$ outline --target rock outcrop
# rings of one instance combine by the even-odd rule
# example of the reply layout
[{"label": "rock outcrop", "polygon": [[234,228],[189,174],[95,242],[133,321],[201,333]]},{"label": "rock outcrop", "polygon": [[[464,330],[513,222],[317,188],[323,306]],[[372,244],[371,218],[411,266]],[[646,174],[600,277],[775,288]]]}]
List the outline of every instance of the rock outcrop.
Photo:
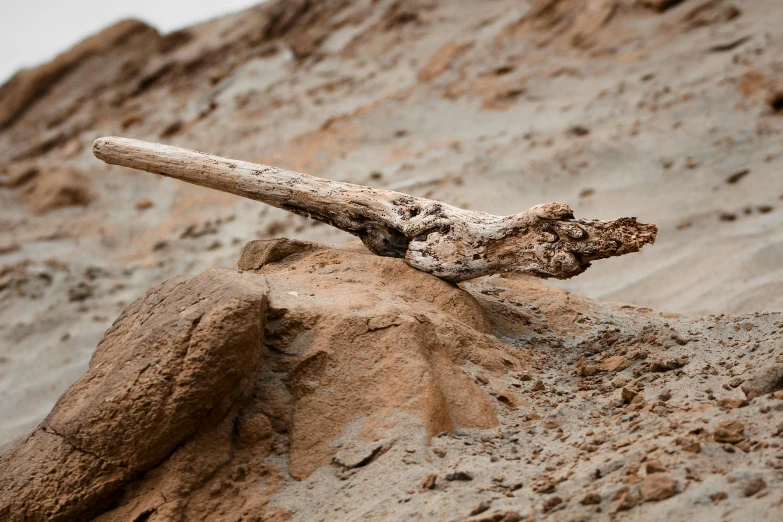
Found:
[{"label": "rock outcrop", "polygon": [[158,34],[153,28],[138,20],[123,20],[86,39],[49,62],[36,68],[21,70],[0,88],[0,129],[8,127],[12,122],[31,106],[54,85],[88,58],[95,55],[112,53],[117,48],[125,47],[124,50],[138,44],[137,38],[158,38]]},{"label": "rock outcrop", "polygon": [[112,506],[128,483],[162,464],[200,432],[215,428],[248,386],[247,380],[257,369],[261,352],[262,332],[267,303],[267,289],[262,279],[223,270],[213,270],[193,278],[176,278],[156,288],[127,308],[108,332],[94,353],[88,372],[62,396],[49,416],[28,435],[4,447],[0,459],[3,486],[0,490],[0,514],[4,520],[77,520],[94,516]]}]

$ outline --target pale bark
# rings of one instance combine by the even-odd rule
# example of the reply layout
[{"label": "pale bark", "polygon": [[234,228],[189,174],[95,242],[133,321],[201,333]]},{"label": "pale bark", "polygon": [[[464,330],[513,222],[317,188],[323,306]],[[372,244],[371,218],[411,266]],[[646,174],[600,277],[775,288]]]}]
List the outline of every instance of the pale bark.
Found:
[{"label": "pale bark", "polygon": [[635,218],[622,218],[613,221],[575,220],[571,208],[561,203],[542,204],[512,216],[499,216],[461,209],[444,203],[397,192],[319,178],[263,165],[230,159],[176,147],[117,137],[96,139],[94,154],[105,162],[150,172],[242,196],[321,221],[359,237],[370,250],[377,255],[404,258],[411,266],[447,280],[456,282],[494,273],[521,272],[543,277],[568,278],[582,273],[594,260],[636,252],[646,244],[654,242],[657,231],[656,225],[638,223]]}]

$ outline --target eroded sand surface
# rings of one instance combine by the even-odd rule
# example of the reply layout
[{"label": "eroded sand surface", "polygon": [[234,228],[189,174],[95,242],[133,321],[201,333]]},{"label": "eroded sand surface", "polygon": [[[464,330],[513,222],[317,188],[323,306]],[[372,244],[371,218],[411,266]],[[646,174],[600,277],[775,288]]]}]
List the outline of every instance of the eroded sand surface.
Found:
[{"label": "eroded sand surface", "polygon": [[[690,518],[773,517],[780,496],[775,428],[781,421],[780,400],[761,396],[743,408],[720,409],[720,398],[744,399],[740,383],[781,357],[780,316],[679,317],[675,314],[742,314],[783,311],[783,179],[780,140],[783,129],[783,11],[775,0],[748,3],[688,0],[658,12],[668,2],[590,1],[509,2],[403,1],[334,2],[276,2],[163,37],[142,23],[120,23],[46,65],[16,77],[0,91],[0,201],[0,442],[10,441],[37,424],[83,372],[101,337],[121,311],[150,288],[178,274],[195,274],[214,266],[234,267],[243,245],[251,239],[283,236],[339,244],[350,236],[264,205],[99,162],[89,150],[95,137],[117,135],[159,141],[332,178],[402,191],[496,214],[511,214],[548,200],[569,203],[578,217],[608,219],[631,215],[660,226],[658,243],[638,254],[602,261],[574,280],[550,283],[576,294],[546,294],[627,303],[654,323],[654,341],[644,334],[645,320],[624,318],[622,305],[591,303],[612,318],[594,319],[601,335],[620,336],[600,359],[601,373],[576,377],[590,363],[555,317],[539,324],[538,342],[518,344],[529,332],[502,341],[538,361],[526,383],[507,375],[485,379],[509,384],[513,392],[497,404],[499,428],[433,438],[431,449],[442,445],[449,457],[433,458],[421,435],[397,444],[346,482],[327,464],[301,483],[285,481],[274,498],[303,521],[314,507],[346,510],[353,516],[404,513],[458,520],[486,495],[504,495],[497,503],[526,516],[557,495],[568,508],[549,507],[548,513],[571,516],[600,465],[615,469],[611,478],[597,484],[603,512],[579,508],[591,516],[610,516],[614,488],[628,487],[633,498],[651,460],[660,462],[679,491],[670,501],[641,503],[623,514],[654,519],[686,512]],[[420,473],[444,474],[463,465],[482,478],[420,494]],[[746,444],[714,441],[718,423],[734,419],[743,423]],[[682,368],[652,373],[637,369],[663,356],[691,358]],[[586,400],[593,404],[567,414],[562,434],[548,418],[561,404]],[[536,493],[531,484],[541,475],[561,476],[573,474],[555,493]],[[363,479],[383,485],[394,469],[393,496],[369,497]],[[493,462],[489,453],[510,454],[514,448],[533,463],[521,469],[505,457]],[[475,281],[465,289],[490,301],[510,290],[480,292],[487,281]],[[749,502],[743,495],[746,481],[759,477],[767,484]],[[643,403],[622,404],[621,390],[643,388]],[[525,485],[509,498],[494,474]],[[672,442],[698,440],[702,453],[693,453]],[[622,369],[606,367],[611,356],[632,362]],[[514,299],[529,299],[526,286],[510,291]],[[378,507],[351,507],[357,496]],[[593,379],[592,389],[580,390],[579,379]],[[400,465],[405,457],[428,469]],[[668,386],[673,399],[658,400]],[[545,391],[528,390],[540,379]]]}]

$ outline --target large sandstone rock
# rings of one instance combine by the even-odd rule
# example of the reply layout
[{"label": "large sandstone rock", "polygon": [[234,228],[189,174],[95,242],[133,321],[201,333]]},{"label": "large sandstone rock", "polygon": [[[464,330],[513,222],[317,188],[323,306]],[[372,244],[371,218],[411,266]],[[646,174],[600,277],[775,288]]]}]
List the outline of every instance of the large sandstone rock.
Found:
[{"label": "large sandstone rock", "polygon": [[292,396],[290,473],[300,479],[327,462],[337,450],[328,448],[331,440],[357,415],[366,418],[364,437],[381,438],[381,426],[388,427],[396,413],[413,412],[430,436],[459,427],[489,428],[497,425],[495,403],[459,368],[469,362],[497,375],[521,368],[522,355],[491,336],[491,326],[477,300],[458,287],[407,266],[400,259],[376,257],[357,245],[356,250],[333,250],[310,243],[282,240],[253,242],[246,247],[238,268],[266,274],[272,295],[265,344],[281,355],[281,365],[289,374],[289,390]]},{"label": "large sandstone rock", "polygon": [[211,270],[194,278],[177,278],[155,288],[125,310],[96,349],[86,374],[62,396],[49,416],[28,435],[4,447],[0,456],[0,517],[4,520],[78,520],[106,510],[131,480],[157,466],[198,431],[215,425],[234,404],[259,362],[267,290],[262,279],[225,270]]}]

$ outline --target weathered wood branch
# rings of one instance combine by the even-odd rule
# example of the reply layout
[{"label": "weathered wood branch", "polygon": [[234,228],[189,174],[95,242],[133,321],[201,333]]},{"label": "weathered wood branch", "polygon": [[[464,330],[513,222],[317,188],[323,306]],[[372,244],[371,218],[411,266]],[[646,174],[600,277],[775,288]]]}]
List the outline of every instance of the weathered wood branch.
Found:
[{"label": "weathered wood branch", "polygon": [[457,208],[440,202],[392,191],[324,179],[263,165],[240,161],[176,147],[117,137],[106,137],[94,141],[94,154],[105,162],[158,174],[245,197],[312,218],[358,236],[371,251],[377,255],[404,258],[411,266],[445,279],[456,282],[494,273],[521,272],[543,277],[570,278],[586,270],[592,261],[638,251],[646,244],[655,242],[657,231],[656,225],[639,223],[632,217],[612,221],[576,220],[569,206],[559,203],[542,204],[512,216],[499,216]]}]

